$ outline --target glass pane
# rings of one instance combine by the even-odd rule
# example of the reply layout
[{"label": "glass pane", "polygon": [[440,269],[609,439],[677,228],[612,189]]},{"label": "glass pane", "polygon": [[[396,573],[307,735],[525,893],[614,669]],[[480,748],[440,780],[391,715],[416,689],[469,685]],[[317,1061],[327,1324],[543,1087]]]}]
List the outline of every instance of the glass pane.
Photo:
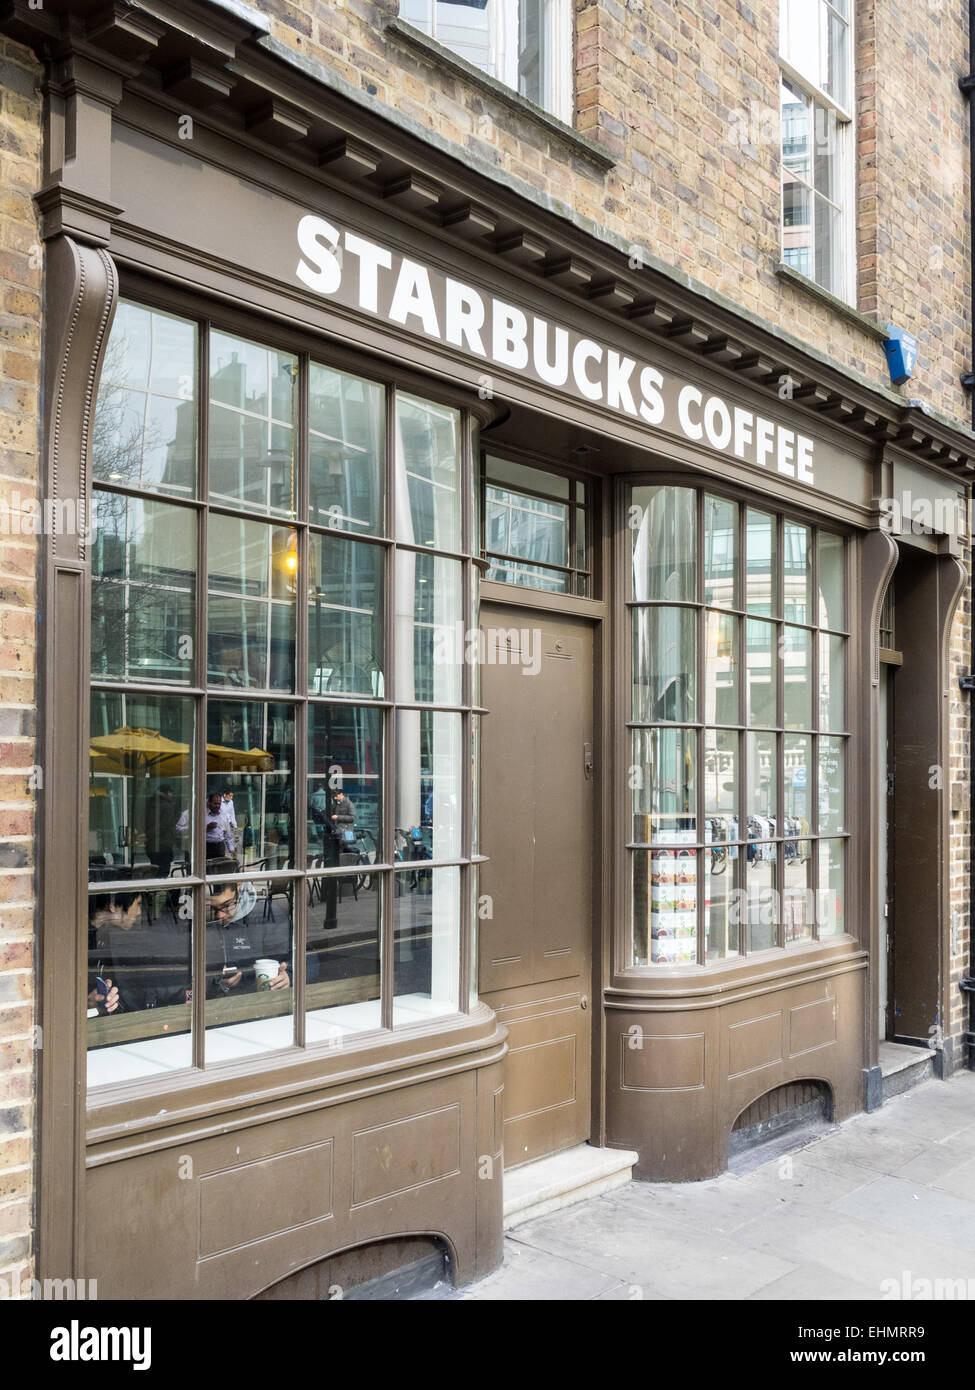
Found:
[{"label": "glass pane", "polygon": [[819,606],[818,620],[820,626],[843,630],[846,626],[844,595],[844,569],[845,547],[843,537],[826,532],[818,532],[818,574]]},{"label": "glass pane", "polygon": [[782,80],[780,88],[781,123],[784,178],[786,185],[794,182],[805,185],[812,185],[812,152],[811,125],[812,105],[800,89],[788,80]]},{"label": "glass pane", "polygon": [[493,559],[489,569],[484,576],[489,581],[516,585],[556,593],[570,592],[570,574],[520,562]]},{"label": "glass pane", "polygon": [[747,610],[754,615],[767,616],[778,616],[778,598],[776,588],[777,566],[776,517],[749,508],[746,513]]},{"label": "glass pane", "polygon": [[382,535],[384,514],[385,391],[382,386],[312,362],[309,377],[309,465],[310,521],[365,534]]},{"label": "glass pane", "polygon": [[357,694],[380,698],[384,695],[384,549],[331,536],[309,535],[308,630],[309,634],[308,687],[311,694]]},{"label": "glass pane", "polygon": [[847,828],[845,824],[845,775],[846,741],[842,739],[820,737],[818,741],[819,789],[819,822],[818,829],[820,834],[835,834],[844,832]]},{"label": "glass pane", "polygon": [[87,1077],[89,1087],[133,1080],[191,1066],[192,932],[192,894],[172,891],[95,893],[89,897],[86,994],[88,1062]]},{"label": "glass pane", "polygon": [[479,896],[479,865],[473,864],[468,868],[470,893],[470,961],[469,986],[467,1010],[470,1012],[477,1008],[480,1002],[478,974],[480,917],[481,907]]},{"label": "glass pane", "polygon": [[785,945],[812,938],[815,915],[815,901],[812,885],[811,862],[812,840],[787,840],[784,846],[784,880],[782,896],[782,915]]},{"label": "glass pane", "polygon": [[842,187],[839,136],[840,129],[835,112],[818,104],[813,104],[814,148],[813,183],[816,192],[834,204],[840,204],[842,200]]},{"label": "glass pane", "polygon": [[167,877],[176,862],[181,870],[191,854],[190,836],[183,833],[192,811],[194,708],[192,699],[92,691],[91,696],[89,803],[89,879],[93,883],[132,878]]},{"label": "glass pane", "polygon": [[746,722],[750,725],[776,725],[776,677],[777,671],[776,648],[777,628],[775,624],[748,618],[746,626]]},{"label": "glass pane", "polygon": [[842,221],[839,211],[817,194],[813,200],[813,208],[815,227],[815,280],[832,293],[842,297],[844,290],[844,267]]},{"label": "glass pane", "polygon": [[633,488],[632,492],[629,519],[632,559],[632,598],[639,600],[695,600],[697,596],[696,529],[696,493],[693,489],[657,486]]},{"label": "glass pane", "polygon": [[295,357],[213,330],[210,336],[209,486],[211,500],[260,512],[273,512],[290,516],[296,515],[294,418],[297,403],[298,363]]},{"label": "glass pane", "polygon": [[629,770],[633,821],[633,842],[638,843],[685,844],[696,842],[697,812],[695,763],[696,759],[696,732],[688,729],[667,728],[631,731],[631,766]]},{"label": "glass pane", "polygon": [[713,611],[706,613],[705,644],[705,721],[710,724],[737,724],[739,720],[738,669],[738,617]]},{"label": "glass pane", "polygon": [[824,840],[817,843],[818,863],[817,918],[819,938],[824,938],[842,934],[846,931],[845,920],[845,840]]},{"label": "glass pane", "polygon": [[464,662],[469,653],[464,631],[463,614],[462,563],[419,552],[397,549],[395,557],[397,608],[395,625],[397,698],[402,701],[429,701],[448,704],[461,704]]},{"label": "glass pane", "polygon": [[357,874],[308,877],[303,890],[307,892],[306,1007],[306,1045],[327,1044],[330,1049],[341,1049],[345,1036],[381,1027],[380,988],[382,876],[363,864]]},{"label": "glass pane", "polygon": [[765,840],[774,835],[777,812],[777,776],[775,750],[776,735],[764,733],[749,733],[746,737],[746,771],[745,794],[748,816],[747,839],[752,840]]},{"label": "glass pane", "polygon": [[823,633],[819,637],[819,725],[821,729],[837,732],[845,730],[845,660],[847,639]]},{"label": "glass pane", "polygon": [[461,551],[461,436],[459,411],[398,392],[396,399],[396,514],[395,534],[402,542],[456,552]]},{"label": "glass pane", "polygon": [[737,575],[738,533],[738,504],[722,498],[704,496],[704,603],[718,607],[737,608],[739,604]]},{"label": "glass pane", "polygon": [[719,843],[737,839],[739,834],[738,817],[738,755],[739,737],[738,732],[705,729],[705,815],[707,823],[704,839]]},{"label": "glass pane", "polygon": [[119,304],[107,346],[92,429],[91,453],[94,478],[170,494],[195,496],[197,484],[197,332],[195,323],[124,301]]},{"label": "glass pane", "polygon": [[[461,715],[436,711],[398,710],[396,716],[395,841],[393,849],[395,859],[411,862],[459,858],[461,850],[463,732]],[[420,882],[425,876],[421,871],[413,870],[410,881]]]},{"label": "glass pane", "polygon": [[473,789],[471,827],[471,855],[479,855],[480,791],[480,781],[481,717],[474,714],[471,718],[471,784]]},{"label": "glass pane", "polygon": [[486,548],[493,553],[518,557],[545,565],[568,566],[570,562],[569,547],[569,508],[567,504],[544,500],[488,484],[486,489],[485,506],[486,530]]},{"label": "glass pane", "polygon": [[785,625],[782,631],[782,651],[784,686],[784,726],[791,728],[810,728],[812,724],[812,635],[808,630]]},{"label": "glass pane", "polygon": [[[637,850],[632,853],[632,895],[631,902],[635,964],[680,964],[697,963],[697,850],[681,842],[681,832],[671,832],[671,847],[649,850]],[[683,838],[693,843],[695,834],[683,831]]]},{"label": "glass pane", "polygon": [[[207,873],[214,874],[252,869],[269,871],[293,867],[293,764],[295,745],[295,709],[292,705],[210,698],[207,707],[207,792],[222,792],[228,785],[234,789],[235,826],[220,837],[218,826],[207,830]],[[208,821],[216,818],[214,812],[208,808]]]},{"label": "glass pane", "polygon": [[334,867],[373,863],[382,859],[383,710],[373,707],[359,707],[341,704],[332,706],[311,705],[308,711],[308,758],[307,833],[309,866]]},{"label": "glass pane", "polygon": [[487,6],[471,5],[462,0],[436,0],[436,37],[438,41],[472,64],[493,76],[500,77],[493,54],[489,12]]},{"label": "glass pane", "polygon": [[778,936],[777,849],[775,844],[748,844],[747,851],[748,855],[746,879],[745,906],[748,934],[748,948],[750,952],[767,950],[778,946]]},{"label": "glass pane", "polygon": [[196,570],[196,514],[189,510],[149,500],[134,499],[95,490],[93,498],[94,534],[91,547],[91,668],[93,678],[190,684],[194,673]]},{"label": "glass pane", "polygon": [[295,595],[297,584],[297,533],[289,528],[268,526],[264,523],[211,513],[208,519],[208,683],[214,686],[285,690],[293,689],[295,662]]},{"label": "glass pane", "polygon": [[740,930],[742,915],[738,882],[739,848],[734,845],[714,845],[704,852],[705,918],[706,956],[707,961],[731,958],[740,954]]},{"label": "glass pane", "polygon": [[[485,459],[485,475],[487,482],[499,485],[511,485],[517,489],[526,489],[532,492],[545,494],[552,498],[570,499],[570,481],[565,477],[549,471],[517,463],[488,454]],[[577,499],[581,501],[583,484],[576,483]]]},{"label": "glass pane", "polygon": [[823,0],[781,0],[780,17],[780,50],[786,61],[811,83],[830,95],[840,105],[845,107],[849,98],[847,75],[848,24],[845,19],[846,5],[844,0],[830,8]]},{"label": "glass pane", "polygon": [[783,738],[784,808],[783,836],[795,838],[810,831],[811,823],[812,738],[808,735],[786,734]]},{"label": "glass pane", "polygon": [[785,521],[783,530],[784,606],[784,616],[787,622],[802,624],[812,624],[812,538],[810,529],[798,523]]},{"label": "glass pane", "polygon": [[426,1019],[456,1012],[459,1006],[460,871],[457,866],[427,870],[422,873],[406,870],[393,873],[394,987],[393,1026],[421,1025]]},{"label": "glass pane", "polygon": [[695,716],[695,693],[697,610],[685,608],[653,607],[632,609],[632,719],[645,722],[694,720]]},{"label": "glass pane", "polygon": [[205,1058],[207,1066],[252,1057],[260,1053],[293,1045],[292,880],[258,879],[250,881],[212,885],[207,895],[206,959]]}]

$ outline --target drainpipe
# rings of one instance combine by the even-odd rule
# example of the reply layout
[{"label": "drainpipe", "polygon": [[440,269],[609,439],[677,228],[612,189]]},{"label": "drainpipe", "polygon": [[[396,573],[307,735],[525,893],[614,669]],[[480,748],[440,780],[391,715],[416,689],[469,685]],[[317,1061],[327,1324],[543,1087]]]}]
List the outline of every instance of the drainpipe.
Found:
[{"label": "drainpipe", "polygon": [[[969,832],[971,846],[969,886],[969,973],[963,977],[960,988],[969,998],[969,1031],[963,1035],[968,1067],[975,1070],[975,973],[973,969],[972,951],[975,940],[975,613],[970,611],[971,643],[969,674],[960,678],[961,689],[970,692],[969,751],[970,813]],[[969,235],[971,364],[974,369],[961,376],[961,384],[972,396],[972,426],[975,430],[975,273],[973,269],[972,240],[975,235],[975,0],[969,0],[969,73],[959,81],[960,88],[969,103],[970,133],[969,164],[970,200]],[[975,561],[975,555],[970,551],[970,560]]]}]

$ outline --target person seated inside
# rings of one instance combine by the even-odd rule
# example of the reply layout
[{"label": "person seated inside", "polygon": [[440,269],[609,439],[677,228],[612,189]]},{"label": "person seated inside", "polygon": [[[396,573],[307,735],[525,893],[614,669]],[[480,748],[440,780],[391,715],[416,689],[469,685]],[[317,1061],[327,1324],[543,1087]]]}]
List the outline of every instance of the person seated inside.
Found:
[{"label": "person seated inside", "polygon": [[258,900],[255,888],[250,882],[215,885],[209,895],[207,905],[207,997],[255,992],[261,987],[255,967],[258,961],[272,960],[278,963],[277,975],[271,977],[266,987],[274,991],[291,987],[288,963],[291,948],[289,923],[267,918],[257,910]]},{"label": "person seated inside", "polygon": [[89,978],[88,1007],[97,1009],[100,1014],[128,1013],[187,1002],[192,998],[190,922],[160,918],[148,923],[143,920],[143,894],[123,892],[93,895],[89,905]]}]

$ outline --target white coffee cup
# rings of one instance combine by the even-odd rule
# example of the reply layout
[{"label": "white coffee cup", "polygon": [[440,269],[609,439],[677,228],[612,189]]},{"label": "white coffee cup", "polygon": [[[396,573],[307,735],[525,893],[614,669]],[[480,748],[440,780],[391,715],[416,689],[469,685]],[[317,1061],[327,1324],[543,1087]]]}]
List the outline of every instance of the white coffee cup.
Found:
[{"label": "white coffee cup", "polygon": [[280,967],[278,960],[267,958],[260,958],[255,963],[256,981],[258,990],[265,990],[270,988],[270,982],[278,976]]}]

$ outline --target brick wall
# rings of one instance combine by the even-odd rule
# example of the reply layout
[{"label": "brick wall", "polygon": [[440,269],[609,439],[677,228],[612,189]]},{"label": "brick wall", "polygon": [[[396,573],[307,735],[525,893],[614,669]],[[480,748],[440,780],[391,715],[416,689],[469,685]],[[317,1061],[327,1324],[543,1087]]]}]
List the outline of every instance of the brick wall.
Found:
[{"label": "brick wall", "polygon": [[31,506],[38,496],[38,459],[41,331],[40,322],[42,271],[38,220],[32,197],[41,180],[41,138],[40,71],[28,51],[0,37],[0,387],[0,513],[5,529],[0,532],[0,1292],[19,1292],[23,1279],[31,1277],[34,1134],[34,933],[35,731],[38,538],[35,534]]},{"label": "brick wall", "polygon": [[[383,33],[382,22],[398,13],[398,0],[264,0],[275,37],[437,133],[574,207],[578,213],[628,239],[876,382],[890,384],[880,342],[815,296],[777,278],[772,267],[779,261],[778,0],[650,0],[626,6],[616,0],[576,0],[576,127],[614,155],[618,165],[604,177],[570,146],[466,78],[445,71]],[[962,421],[970,417],[957,377],[970,357],[967,233],[968,185],[968,108],[956,82],[967,70],[967,16],[963,5],[895,5],[892,0],[857,0],[859,284],[860,307],[883,323],[892,320],[920,337],[920,360],[916,375],[903,391]]]}]

